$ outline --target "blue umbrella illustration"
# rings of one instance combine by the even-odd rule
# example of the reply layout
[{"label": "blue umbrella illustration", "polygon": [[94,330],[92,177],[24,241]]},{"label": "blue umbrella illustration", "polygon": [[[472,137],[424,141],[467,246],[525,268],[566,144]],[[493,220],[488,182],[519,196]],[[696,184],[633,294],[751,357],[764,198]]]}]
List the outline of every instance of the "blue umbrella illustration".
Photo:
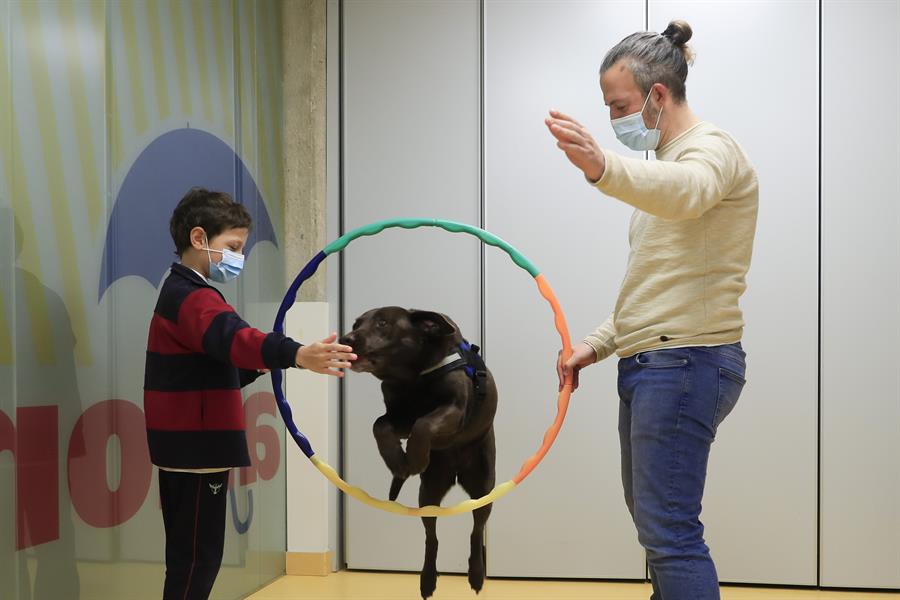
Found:
[{"label": "blue umbrella illustration", "polygon": [[210,133],[196,129],[185,128],[167,132],[150,143],[139,156],[124,179],[111,215],[105,242],[98,294],[98,302],[107,289],[120,278],[132,275],[140,276],[156,287],[174,259],[174,248],[169,231],[169,220],[176,205],[189,189],[196,186],[229,193],[251,213],[253,224],[245,249],[248,255],[258,241],[269,241],[277,246],[277,240],[271,220],[259,189],[243,162],[225,142]]}]

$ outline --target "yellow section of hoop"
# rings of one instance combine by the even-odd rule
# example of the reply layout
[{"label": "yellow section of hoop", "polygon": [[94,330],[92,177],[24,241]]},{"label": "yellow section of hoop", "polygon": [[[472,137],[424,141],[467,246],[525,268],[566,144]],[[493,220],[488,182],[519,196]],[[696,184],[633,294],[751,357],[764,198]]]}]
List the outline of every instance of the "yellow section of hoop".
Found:
[{"label": "yellow section of hoop", "polygon": [[516,487],[516,483],[511,480],[498,485],[490,492],[481,498],[466,500],[455,505],[446,507],[430,505],[419,508],[407,506],[398,502],[379,499],[371,496],[360,488],[349,484],[340,477],[332,467],[315,456],[309,457],[313,465],[330,481],[343,492],[360,501],[375,508],[396,514],[408,516],[430,517],[449,516],[469,512],[493,502],[508,493]]}]

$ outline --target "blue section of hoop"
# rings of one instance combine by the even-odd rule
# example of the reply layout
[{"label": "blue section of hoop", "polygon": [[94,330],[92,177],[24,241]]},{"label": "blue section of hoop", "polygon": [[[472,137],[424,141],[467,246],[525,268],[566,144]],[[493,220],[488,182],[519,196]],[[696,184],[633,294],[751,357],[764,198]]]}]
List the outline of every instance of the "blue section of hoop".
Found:
[{"label": "blue section of hoop", "polygon": [[[315,453],[309,441],[304,434],[300,432],[292,418],[292,410],[284,395],[283,386],[283,375],[281,370],[274,368],[271,372],[273,390],[278,408],[287,429],[290,434],[302,451],[308,457],[312,457]],[[319,252],[301,271],[290,286],[284,297],[277,313],[273,329],[277,332],[284,334],[284,320],[287,312],[294,304],[298,290],[305,281],[314,275],[320,264],[328,257],[324,252]]]}]

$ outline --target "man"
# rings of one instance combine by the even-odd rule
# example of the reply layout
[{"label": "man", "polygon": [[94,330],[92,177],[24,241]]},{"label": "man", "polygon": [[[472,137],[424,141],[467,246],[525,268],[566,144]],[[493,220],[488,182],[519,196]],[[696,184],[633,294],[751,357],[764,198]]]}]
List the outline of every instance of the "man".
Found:
[{"label": "man", "polygon": [[686,22],[674,20],[662,34],[641,31],[625,38],[607,53],[600,71],[600,84],[618,140],[635,151],[656,151],[656,161],[629,159],[599,148],[593,138],[575,119],[554,110],[545,121],[558,146],[595,188],[636,208],[630,227],[630,254],[626,273],[613,314],[563,361],[561,356],[557,366],[561,384],[570,377],[577,388],[580,369],[616,353],[619,357],[620,438],[625,499],[647,554],[653,586],[652,600],[712,600],[720,598],[716,573],[699,519],[709,453],[717,428],[736,403],[745,382],[745,355],[740,344],[744,323],[738,300],[745,290],[756,224],[759,191],[755,171],[738,143],[726,132],[699,119],[689,108],[684,87],[692,55],[686,44],[692,33]]}]

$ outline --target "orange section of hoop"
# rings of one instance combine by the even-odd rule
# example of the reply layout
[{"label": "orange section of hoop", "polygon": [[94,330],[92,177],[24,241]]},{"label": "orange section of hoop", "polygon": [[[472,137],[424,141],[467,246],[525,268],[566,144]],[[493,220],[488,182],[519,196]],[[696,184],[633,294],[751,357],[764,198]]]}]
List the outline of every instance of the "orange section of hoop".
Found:
[{"label": "orange section of hoop", "polygon": [[[571,375],[564,383],[557,400],[557,414],[554,421],[545,433],[542,444],[536,453],[524,462],[519,472],[512,480],[517,485],[526,477],[527,477],[547,453],[554,442],[562,426],[568,407],[573,387]],[[541,294],[550,304],[554,314],[555,326],[560,335],[563,347],[562,351],[564,360],[568,360],[572,353],[571,342],[565,317],[560,305],[553,291],[542,274],[534,277]]]}]

